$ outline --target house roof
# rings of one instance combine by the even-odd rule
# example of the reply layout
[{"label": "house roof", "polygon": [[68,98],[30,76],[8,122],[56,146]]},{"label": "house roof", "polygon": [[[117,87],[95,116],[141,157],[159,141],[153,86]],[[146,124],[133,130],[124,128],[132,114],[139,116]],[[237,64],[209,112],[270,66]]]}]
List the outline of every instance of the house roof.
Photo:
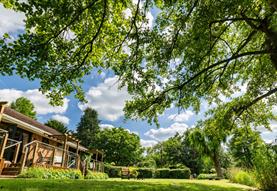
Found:
[{"label": "house roof", "polygon": [[56,130],[41,123],[33,119],[18,112],[8,107],[5,107],[3,113],[12,117],[28,124],[36,127],[51,134],[56,135],[62,135],[62,133]]}]

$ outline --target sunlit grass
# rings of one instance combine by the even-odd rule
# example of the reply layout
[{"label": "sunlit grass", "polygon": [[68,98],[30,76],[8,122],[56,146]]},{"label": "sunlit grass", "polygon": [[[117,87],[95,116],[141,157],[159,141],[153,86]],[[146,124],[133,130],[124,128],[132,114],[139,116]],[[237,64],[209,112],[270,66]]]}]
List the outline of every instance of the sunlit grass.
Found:
[{"label": "sunlit grass", "polygon": [[251,190],[251,187],[244,186],[237,184],[232,184],[225,180],[221,180],[219,181],[215,180],[211,181],[207,180],[180,180],[158,179],[135,180],[131,180],[111,179],[98,181],[92,180],[50,180],[28,179],[2,179],[0,182],[0,191],[7,191],[5,190],[14,191],[87,191],[122,191],[126,190],[135,191],[240,191]]}]

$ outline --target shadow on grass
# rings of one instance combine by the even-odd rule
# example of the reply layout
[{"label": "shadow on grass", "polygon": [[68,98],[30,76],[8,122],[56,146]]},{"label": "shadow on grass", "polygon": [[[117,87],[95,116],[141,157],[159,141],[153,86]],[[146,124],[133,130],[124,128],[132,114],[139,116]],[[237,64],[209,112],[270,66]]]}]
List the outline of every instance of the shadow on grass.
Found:
[{"label": "shadow on grass", "polygon": [[140,182],[128,181],[106,181],[84,180],[50,180],[28,179],[13,179],[5,180],[1,179],[0,182],[0,191],[241,191],[246,190],[241,188],[229,186],[227,187],[223,187],[219,185],[210,185],[198,183],[174,183],[174,181],[169,181],[166,183],[159,184],[158,182],[153,183],[145,181]]}]

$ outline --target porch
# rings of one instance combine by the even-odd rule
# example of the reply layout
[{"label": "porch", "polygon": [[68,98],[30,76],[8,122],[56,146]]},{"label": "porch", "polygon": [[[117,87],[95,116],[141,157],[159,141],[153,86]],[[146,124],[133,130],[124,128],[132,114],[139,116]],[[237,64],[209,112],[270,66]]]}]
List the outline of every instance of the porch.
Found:
[{"label": "porch", "polygon": [[72,168],[84,170],[82,166],[88,166],[89,170],[104,172],[103,157],[103,153],[97,149],[90,150],[80,145],[80,141],[70,134],[64,133],[66,134],[61,133],[54,129],[44,125],[4,105],[0,101],[0,174],[5,174],[6,172],[10,175],[15,172],[19,173],[25,168],[33,166],[41,166],[49,168],[61,168],[65,169]]}]

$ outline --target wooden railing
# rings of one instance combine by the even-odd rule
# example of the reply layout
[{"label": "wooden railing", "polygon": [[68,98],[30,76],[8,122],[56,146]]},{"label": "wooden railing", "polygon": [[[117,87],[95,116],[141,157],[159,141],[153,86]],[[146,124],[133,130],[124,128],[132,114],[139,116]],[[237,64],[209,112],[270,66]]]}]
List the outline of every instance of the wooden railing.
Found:
[{"label": "wooden railing", "polygon": [[0,130],[1,145],[0,150],[0,159],[2,159],[4,154],[5,149],[8,138],[8,131],[1,129]]},{"label": "wooden railing", "polygon": [[93,171],[100,172],[104,172],[104,163],[101,161],[97,161],[93,159],[92,159],[89,166],[89,169]]},{"label": "wooden railing", "polygon": [[15,147],[15,150],[12,161],[13,164],[17,162],[17,160],[19,152],[20,146],[22,142],[23,141],[19,141],[9,138],[8,137],[8,131],[1,129],[0,130],[0,138],[1,142],[0,153],[0,159],[2,159],[5,152],[5,150],[10,148]]},{"label": "wooden railing", "polygon": [[23,156],[21,166],[21,172],[25,167],[36,166],[40,166],[58,168],[79,168],[79,156],[75,153],[71,152],[67,150],[44,143],[35,140],[27,144],[23,147]]}]

